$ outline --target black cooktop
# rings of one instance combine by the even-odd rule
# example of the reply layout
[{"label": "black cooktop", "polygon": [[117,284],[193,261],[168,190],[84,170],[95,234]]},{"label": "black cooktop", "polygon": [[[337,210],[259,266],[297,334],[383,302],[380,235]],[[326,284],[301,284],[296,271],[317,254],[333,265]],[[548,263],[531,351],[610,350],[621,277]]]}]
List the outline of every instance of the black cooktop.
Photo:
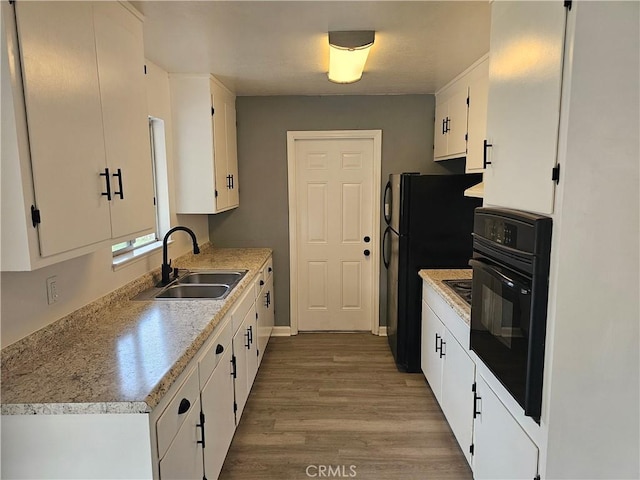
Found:
[{"label": "black cooktop", "polygon": [[458,280],[443,280],[443,283],[450,287],[458,296],[471,306],[472,294],[472,279],[460,279]]}]

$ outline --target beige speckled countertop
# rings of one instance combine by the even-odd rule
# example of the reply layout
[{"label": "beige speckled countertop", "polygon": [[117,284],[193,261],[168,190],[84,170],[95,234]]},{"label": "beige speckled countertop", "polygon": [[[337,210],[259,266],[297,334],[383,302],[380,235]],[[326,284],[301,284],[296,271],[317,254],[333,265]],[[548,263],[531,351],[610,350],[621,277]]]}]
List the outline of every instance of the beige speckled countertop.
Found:
[{"label": "beige speckled countertop", "polygon": [[471,309],[469,305],[448,286],[442,282],[445,280],[472,279],[472,269],[428,269],[419,271],[420,277],[433,287],[436,292],[443,298],[468,325],[470,324],[470,315]]},{"label": "beige speckled countertop", "polygon": [[245,269],[250,270],[225,300],[131,301],[134,296],[155,284],[159,279],[159,271],[152,272],[59,320],[2,351],[1,414],[115,413],[147,413],[153,409],[204,343],[271,254],[267,248],[219,249],[209,246],[203,247],[201,255],[187,255],[174,261],[174,265],[183,268]]}]

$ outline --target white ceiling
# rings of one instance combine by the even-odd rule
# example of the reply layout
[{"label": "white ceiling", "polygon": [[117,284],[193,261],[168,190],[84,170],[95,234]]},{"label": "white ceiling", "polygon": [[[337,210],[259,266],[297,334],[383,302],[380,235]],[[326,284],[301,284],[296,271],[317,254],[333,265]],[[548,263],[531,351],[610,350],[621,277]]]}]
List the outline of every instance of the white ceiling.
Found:
[{"label": "white ceiling", "polygon": [[[170,72],[195,73],[212,73],[237,94],[243,96],[284,95],[387,94],[433,93],[489,50],[490,3],[483,1],[149,1],[132,2],[145,16],[145,50],[147,58]],[[337,85],[327,81],[328,57],[327,32],[331,30],[368,30],[376,30],[375,43],[367,62],[362,80],[351,85]]]}]

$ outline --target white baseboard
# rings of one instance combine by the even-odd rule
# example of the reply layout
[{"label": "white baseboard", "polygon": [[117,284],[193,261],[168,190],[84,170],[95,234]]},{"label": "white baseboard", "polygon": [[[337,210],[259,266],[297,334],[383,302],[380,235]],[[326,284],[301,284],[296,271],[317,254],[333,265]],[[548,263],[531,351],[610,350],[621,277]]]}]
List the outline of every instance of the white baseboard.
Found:
[{"label": "white baseboard", "polygon": [[379,326],[378,336],[387,336],[387,326]]},{"label": "white baseboard", "polygon": [[291,336],[291,327],[289,326],[274,326],[272,331],[271,336],[277,337],[278,336]]}]

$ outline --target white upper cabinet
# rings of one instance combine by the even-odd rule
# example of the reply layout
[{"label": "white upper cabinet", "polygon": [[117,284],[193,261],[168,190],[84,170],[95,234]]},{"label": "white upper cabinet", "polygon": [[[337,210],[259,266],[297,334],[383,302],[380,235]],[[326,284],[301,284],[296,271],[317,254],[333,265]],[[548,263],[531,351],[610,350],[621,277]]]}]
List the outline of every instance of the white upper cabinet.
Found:
[{"label": "white upper cabinet", "polygon": [[170,81],[175,149],[176,202],[177,213],[205,214],[222,212],[237,207],[239,203],[239,190],[237,154],[235,96],[215,78],[209,75],[171,74]]},{"label": "white upper cabinet", "polygon": [[467,108],[468,89],[464,83],[456,83],[436,94],[436,113],[434,137],[434,158],[437,160],[466,156]]},{"label": "white upper cabinet", "polygon": [[111,237],[115,239],[134,236],[138,233],[155,229],[154,192],[144,71],[143,31],[141,21],[116,2],[97,2],[94,7],[94,18],[104,133],[107,165],[110,170],[113,199],[110,203],[111,215]]},{"label": "white upper cabinet", "polygon": [[116,2],[16,2],[13,7],[3,4],[2,73],[2,98],[9,100],[8,107],[3,103],[2,124],[3,147],[2,170],[10,175],[2,180],[2,271],[31,270],[109,246],[114,240],[127,239],[153,231],[155,227],[154,195],[144,80],[144,64],[141,20],[128,8]]},{"label": "white upper cabinet", "polygon": [[484,141],[486,137],[488,90],[489,58],[486,56],[481,59],[480,63],[476,64],[468,75],[469,95],[467,151],[465,169],[465,173],[474,173],[484,171],[483,159]]},{"label": "white upper cabinet", "polygon": [[466,157],[466,173],[483,172],[482,154],[483,144],[486,134],[486,124],[488,85],[488,55],[485,55],[473,64],[448,84],[436,93],[436,112],[434,138],[434,157],[436,161],[454,158]]},{"label": "white upper cabinet", "polygon": [[485,204],[512,208],[548,214],[553,212],[555,184],[552,178],[552,169],[556,166],[565,29],[566,9],[561,1],[545,2],[505,2],[492,2],[491,11],[491,25],[488,114],[487,121],[487,159],[489,163],[484,174],[485,189],[484,196]]}]

